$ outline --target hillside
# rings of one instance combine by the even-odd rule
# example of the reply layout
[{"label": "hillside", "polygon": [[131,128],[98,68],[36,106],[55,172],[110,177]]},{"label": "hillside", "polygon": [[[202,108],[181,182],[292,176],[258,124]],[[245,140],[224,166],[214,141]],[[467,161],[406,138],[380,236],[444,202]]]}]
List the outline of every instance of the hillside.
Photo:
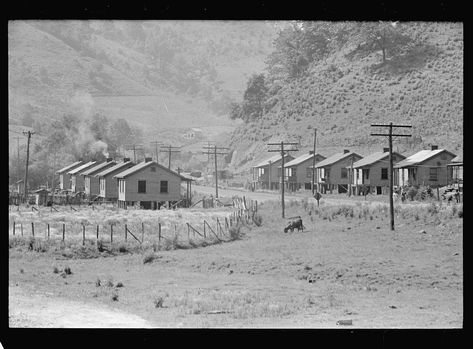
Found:
[{"label": "hillside", "polygon": [[264,59],[269,52],[277,29],[276,24],[263,22],[188,21],[11,21],[9,26],[9,120],[11,125],[27,126],[39,129],[46,123],[72,113],[86,120],[98,112],[111,120],[122,118],[142,129],[146,141],[158,138],[164,142],[190,144],[181,136],[192,127],[222,126],[226,131],[238,125],[227,117],[228,105],[243,92],[248,75],[264,69]]},{"label": "hillside", "polygon": [[412,124],[412,138],[395,139],[394,144],[395,149],[409,155],[432,144],[436,144],[458,154],[463,151],[463,28],[461,24],[449,23],[404,23],[400,29],[415,40],[417,44],[408,52],[389,59],[383,65],[380,53],[375,52],[364,57],[352,57],[350,53],[358,43],[356,23],[348,32],[348,36],[343,40],[322,59],[312,62],[304,75],[297,78],[278,80],[269,68],[265,75],[267,93],[263,102],[264,108],[260,116],[249,120],[236,129],[232,136],[231,145],[236,151],[232,164],[239,171],[246,170],[253,164],[268,156],[266,143],[284,140],[301,142],[300,151],[307,151],[313,148],[313,128],[317,128],[317,151],[327,156],[348,147],[365,155],[387,146],[387,140],[380,137],[370,137],[371,123],[385,123]]}]

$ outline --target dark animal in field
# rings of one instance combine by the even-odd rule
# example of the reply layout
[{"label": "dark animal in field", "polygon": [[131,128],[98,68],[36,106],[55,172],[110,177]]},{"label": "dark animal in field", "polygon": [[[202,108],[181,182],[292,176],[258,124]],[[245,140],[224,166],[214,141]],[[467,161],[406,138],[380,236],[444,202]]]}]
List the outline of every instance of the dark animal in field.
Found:
[{"label": "dark animal in field", "polygon": [[297,218],[290,221],[284,229],[285,234],[286,233],[290,230],[292,233],[296,228],[299,232],[301,230],[303,231],[305,227],[303,226],[302,219],[299,217],[297,217]]}]

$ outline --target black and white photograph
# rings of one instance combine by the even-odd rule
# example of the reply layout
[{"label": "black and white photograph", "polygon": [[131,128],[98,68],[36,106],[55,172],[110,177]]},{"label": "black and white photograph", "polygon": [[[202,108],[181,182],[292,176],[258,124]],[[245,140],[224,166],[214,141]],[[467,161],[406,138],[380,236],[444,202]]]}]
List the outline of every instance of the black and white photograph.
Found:
[{"label": "black and white photograph", "polygon": [[464,320],[463,267],[463,142],[464,27],[461,21],[360,20],[88,19],[12,19],[8,21],[8,162],[9,198],[8,228],[8,328],[154,329],[183,328],[212,329],[462,329]]}]

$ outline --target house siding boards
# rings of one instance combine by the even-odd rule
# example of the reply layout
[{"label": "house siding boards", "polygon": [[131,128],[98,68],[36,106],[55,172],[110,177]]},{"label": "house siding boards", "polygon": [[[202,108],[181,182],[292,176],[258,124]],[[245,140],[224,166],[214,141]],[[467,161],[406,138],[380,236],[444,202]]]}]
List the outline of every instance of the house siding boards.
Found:
[{"label": "house siding boards", "polygon": [[83,165],[85,163],[82,161],[78,161],[56,172],[56,174],[59,174],[60,188],[62,190],[70,190],[71,188],[71,176],[68,172]]},{"label": "house siding boards", "polygon": [[[359,162],[362,162],[369,157],[373,156],[377,159],[370,163],[366,163],[361,166],[354,162],[353,170],[352,183],[357,194],[359,195],[363,186],[367,186],[371,188],[376,187],[381,187],[381,191],[383,194],[387,193],[387,189],[385,188],[389,186],[389,152],[385,153],[375,153],[370,156],[363,159]],[[393,165],[402,160],[406,157],[398,153],[394,152],[393,155]],[[394,171],[394,176],[393,181],[394,185],[398,185],[398,178],[396,171]],[[366,170],[369,170],[369,177],[366,179]],[[383,178],[383,168],[387,177]]]},{"label": "house siding boards", "polygon": [[99,195],[100,191],[99,179],[96,175],[103,171],[116,165],[117,162],[111,161],[98,165],[94,168],[89,169],[84,176],[84,181],[85,191],[86,195]]},{"label": "house siding boards", "polygon": [[121,165],[117,169],[104,175],[98,174],[99,180],[99,196],[108,201],[109,200],[114,201],[118,199],[118,180],[113,176],[137,164],[130,161],[128,162],[122,163],[115,166]]},{"label": "house siding boards", "polygon": [[[156,208],[155,205],[161,202],[168,202],[179,201],[181,198],[181,185],[183,178],[176,173],[172,172],[153,162],[148,166],[140,169],[136,172],[131,173],[123,177],[121,172],[114,177],[118,177],[118,199],[122,206],[126,207],[137,202],[144,203],[154,203],[148,208]],[[146,181],[146,193],[141,193],[138,192],[139,181]],[[161,181],[167,181],[167,193],[161,193]],[[155,173],[150,169],[155,167]],[[125,171],[133,169],[131,168]]]},{"label": "house siding boards", "polygon": [[[325,165],[322,162],[315,166],[317,170],[318,174],[316,175],[320,178],[325,180],[319,184],[322,192],[334,189],[338,186],[339,192],[343,192],[343,188],[347,189],[349,182],[349,177],[347,167],[351,166],[352,156],[353,158],[353,163],[363,158],[362,156],[356,153],[352,152],[348,152],[339,160],[330,163],[330,158],[324,159],[329,163]],[[342,167],[347,174],[346,178],[342,178]],[[341,156],[340,154],[336,154],[331,157],[336,157]]]},{"label": "house siding boards", "polygon": [[[312,174],[313,156],[310,156],[309,158],[295,165],[290,165],[290,162],[286,168],[286,175],[293,174],[294,168],[296,173],[296,174],[287,177],[288,186],[290,190],[307,189],[306,186],[311,185],[312,179]],[[325,159],[325,157],[319,154],[316,154],[315,159],[316,164],[321,161]],[[317,182],[317,178],[315,178],[315,182]],[[307,176],[310,172],[310,177]],[[298,159],[296,158],[294,161]]]},{"label": "house siding boards", "polygon": [[80,192],[85,190],[84,176],[81,174],[94,166],[98,165],[97,164],[96,162],[90,162],[88,163],[83,165],[69,172],[71,175],[71,191],[75,193]]},{"label": "house siding boards", "polygon": [[[281,156],[277,157],[273,157],[256,166],[253,167],[253,182],[255,188],[266,189],[278,189],[279,187],[280,178],[279,174],[280,170],[280,166],[282,165],[282,161]],[[285,155],[284,159],[286,163],[294,159],[294,157],[290,155]],[[268,162],[272,159],[276,159],[269,164]],[[260,174],[263,170],[264,174]],[[268,182],[270,181],[270,187]]]},{"label": "house siding boards", "polygon": [[[404,186],[416,185],[417,186],[427,186],[436,187],[448,185],[448,173],[447,166],[456,155],[443,149],[433,155],[425,160],[414,163],[408,163],[403,166],[402,161],[394,167],[398,171],[399,181],[399,185]],[[431,176],[431,171],[436,172],[436,181]],[[414,157],[419,153],[416,153],[410,157]],[[406,160],[409,160],[409,156]]]}]

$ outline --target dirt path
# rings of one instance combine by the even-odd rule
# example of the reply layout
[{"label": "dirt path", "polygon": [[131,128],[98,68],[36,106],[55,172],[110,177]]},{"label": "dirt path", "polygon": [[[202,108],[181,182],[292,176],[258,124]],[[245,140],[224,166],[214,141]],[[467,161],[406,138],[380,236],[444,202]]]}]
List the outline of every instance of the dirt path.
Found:
[{"label": "dirt path", "polygon": [[151,323],[135,315],[108,309],[104,306],[90,305],[84,303],[62,299],[56,297],[52,298],[47,295],[30,294],[19,287],[10,286],[9,291],[9,327],[68,328],[147,328],[152,327]]},{"label": "dirt path", "polygon": [[[257,200],[260,202],[269,201],[277,201],[281,199],[281,194],[278,192],[262,192],[258,191],[254,192],[244,190],[230,189],[225,189],[219,188],[219,196],[222,197],[244,196],[250,199]],[[378,205],[389,205],[388,202],[370,200],[366,200],[362,197],[359,199],[351,198],[347,198],[346,195],[341,194],[335,197],[329,197],[334,195],[332,194],[327,195],[323,194],[319,204],[326,205],[346,205],[367,204],[375,206]],[[285,193],[285,201],[296,200],[301,200],[307,197],[310,203],[316,203],[316,200],[308,194],[304,195],[304,194],[293,195]],[[195,185],[194,190],[200,193],[208,195],[215,195],[215,188],[206,186]],[[428,203],[421,203],[419,202],[411,203],[395,201],[395,205],[399,204],[404,207],[413,206],[425,206],[430,204]]]}]

